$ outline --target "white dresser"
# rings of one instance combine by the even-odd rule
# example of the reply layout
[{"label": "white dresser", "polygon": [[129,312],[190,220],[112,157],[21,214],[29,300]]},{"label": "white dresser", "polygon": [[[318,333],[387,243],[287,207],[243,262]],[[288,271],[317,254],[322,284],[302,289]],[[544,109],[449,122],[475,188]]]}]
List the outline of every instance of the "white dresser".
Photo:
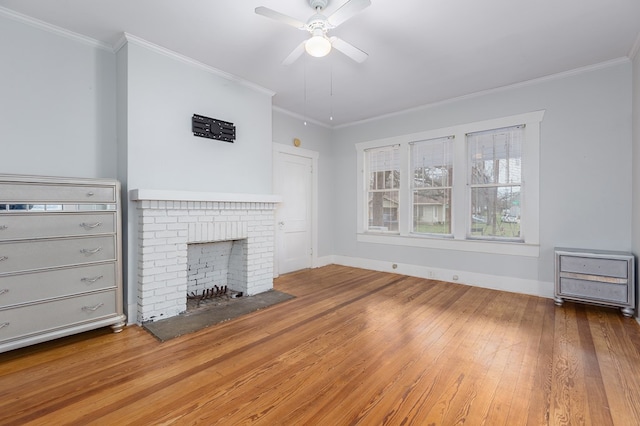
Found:
[{"label": "white dresser", "polygon": [[9,175],[0,175],[0,352],[105,326],[111,326],[114,332],[120,332],[124,326],[121,254],[120,182],[112,180]]},{"label": "white dresser", "polygon": [[635,259],[633,254],[624,252],[562,248],[555,248],[555,301],[556,305],[562,305],[565,300],[619,307],[624,315],[629,317],[633,315],[636,304],[635,295],[635,278],[634,267]]}]

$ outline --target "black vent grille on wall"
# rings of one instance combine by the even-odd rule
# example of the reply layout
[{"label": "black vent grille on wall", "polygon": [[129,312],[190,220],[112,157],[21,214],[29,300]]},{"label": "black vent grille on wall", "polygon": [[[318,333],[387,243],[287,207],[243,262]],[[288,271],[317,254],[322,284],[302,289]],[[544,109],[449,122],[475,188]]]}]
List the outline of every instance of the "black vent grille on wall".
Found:
[{"label": "black vent grille on wall", "polygon": [[195,137],[196,136],[219,140],[233,143],[236,136],[236,131],[235,127],[232,123],[219,120],[195,114],[192,116],[192,131]]}]

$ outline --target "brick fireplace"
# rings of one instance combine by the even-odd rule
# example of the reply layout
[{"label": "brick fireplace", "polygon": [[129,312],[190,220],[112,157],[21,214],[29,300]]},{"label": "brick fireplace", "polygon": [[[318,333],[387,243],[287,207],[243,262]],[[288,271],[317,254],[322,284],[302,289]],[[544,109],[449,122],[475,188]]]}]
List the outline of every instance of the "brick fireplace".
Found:
[{"label": "brick fireplace", "polygon": [[270,195],[248,194],[224,194],[178,191],[139,190],[131,190],[131,199],[137,202],[138,224],[138,322],[154,321],[178,315],[186,310],[189,246],[206,243],[242,241],[242,259],[233,261],[234,274],[242,276],[241,281],[234,278],[230,288],[248,295],[257,294],[272,289],[273,285],[275,238],[275,209],[281,198]]}]

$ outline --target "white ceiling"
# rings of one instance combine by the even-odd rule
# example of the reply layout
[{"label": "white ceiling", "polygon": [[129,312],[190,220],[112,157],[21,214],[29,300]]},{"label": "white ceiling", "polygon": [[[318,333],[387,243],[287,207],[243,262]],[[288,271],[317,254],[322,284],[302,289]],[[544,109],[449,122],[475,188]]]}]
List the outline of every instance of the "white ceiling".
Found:
[{"label": "white ceiling", "polygon": [[[368,53],[370,57],[360,65],[334,50],[326,58],[313,58],[305,55],[291,66],[282,66],[281,61],[309,34],[254,13],[256,6],[265,6],[303,21],[313,14],[306,0],[0,0],[0,6],[114,46],[125,32],[276,92],[273,105],[330,126],[337,126],[474,93],[626,57],[637,47],[640,30],[640,0],[372,0],[369,7],[330,32]],[[325,12],[328,16],[346,0],[330,0]]]}]

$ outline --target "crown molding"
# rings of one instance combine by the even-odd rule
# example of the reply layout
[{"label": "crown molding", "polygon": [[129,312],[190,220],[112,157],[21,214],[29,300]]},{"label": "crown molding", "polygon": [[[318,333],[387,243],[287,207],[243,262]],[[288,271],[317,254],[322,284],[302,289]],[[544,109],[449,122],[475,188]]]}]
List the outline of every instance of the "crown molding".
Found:
[{"label": "crown molding", "polygon": [[335,126],[334,129],[339,129],[368,123],[405,114],[424,110],[436,107],[500,92],[535,85],[546,82],[553,81],[602,69],[630,62],[630,57],[623,57],[607,61],[570,70],[546,76],[508,85],[490,89],[456,97],[395,112]]},{"label": "crown molding", "polygon": [[273,97],[275,92],[226,72],[220,70],[161,46],[155,44],[141,38],[125,32],[119,41],[112,49],[116,52],[128,43],[134,44],[176,60],[203,70],[217,76],[239,84],[256,91]]},{"label": "crown molding", "polygon": [[274,105],[272,106],[272,110],[276,111],[289,116],[300,120],[304,122],[310,123],[325,128],[332,129],[335,128],[322,122],[302,115],[285,109]]},{"label": "crown molding", "polygon": [[46,22],[17,12],[7,8],[0,6],[0,15],[18,22],[20,22],[56,35],[61,36],[80,43],[93,47],[98,48],[112,52],[113,48],[108,44],[97,40],[71,31]]}]

